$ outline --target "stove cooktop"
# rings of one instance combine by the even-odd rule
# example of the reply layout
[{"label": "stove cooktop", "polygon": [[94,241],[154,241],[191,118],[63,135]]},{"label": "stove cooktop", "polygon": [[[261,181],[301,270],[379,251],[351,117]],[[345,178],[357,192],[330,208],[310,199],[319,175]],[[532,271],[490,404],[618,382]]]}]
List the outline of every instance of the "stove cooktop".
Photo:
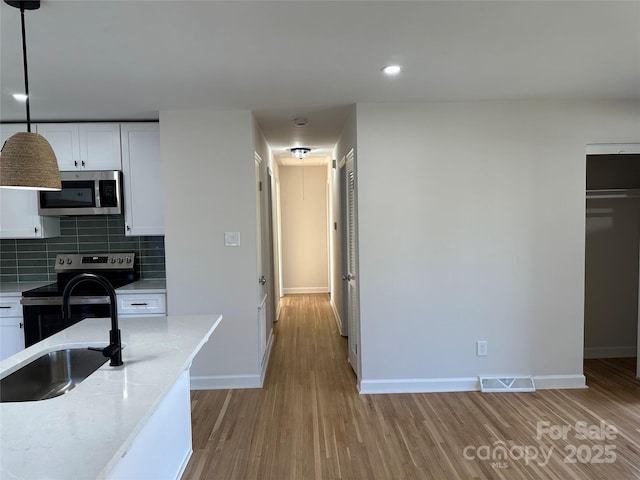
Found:
[{"label": "stove cooktop", "polygon": [[[51,297],[62,296],[65,287],[68,282],[56,282],[37,288],[22,292],[22,297]],[[74,296],[106,296],[107,294],[101,286],[91,283],[82,283],[77,285],[72,294]],[[136,279],[122,279],[118,280],[109,280],[113,287],[116,289],[133,282]]]},{"label": "stove cooktop", "polygon": [[[134,268],[135,253],[108,253],[104,254],[57,254],[55,262],[55,270],[57,274],[57,281],[41,287],[22,292],[22,297],[53,297],[62,296],[65,287],[72,278],[81,273],[93,273],[101,275],[109,281],[115,289],[134,282],[137,278]],[[73,296],[104,296],[108,293],[99,285],[89,282],[81,282],[73,291]]]}]

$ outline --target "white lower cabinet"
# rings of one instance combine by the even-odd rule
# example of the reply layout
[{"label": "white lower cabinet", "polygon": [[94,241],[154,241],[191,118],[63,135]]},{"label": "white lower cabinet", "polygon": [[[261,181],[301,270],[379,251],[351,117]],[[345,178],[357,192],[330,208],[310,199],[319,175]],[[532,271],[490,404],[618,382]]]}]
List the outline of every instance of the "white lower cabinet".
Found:
[{"label": "white lower cabinet", "polygon": [[20,303],[21,298],[21,294],[16,294],[19,296],[4,296],[0,297],[0,361],[25,349],[22,307]]},{"label": "white lower cabinet", "polygon": [[119,317],[145,316],[162,315],[166,315],[166,294],[162,293],[150,293],[152,294],[137,293],[117,294],[117,309]]}]

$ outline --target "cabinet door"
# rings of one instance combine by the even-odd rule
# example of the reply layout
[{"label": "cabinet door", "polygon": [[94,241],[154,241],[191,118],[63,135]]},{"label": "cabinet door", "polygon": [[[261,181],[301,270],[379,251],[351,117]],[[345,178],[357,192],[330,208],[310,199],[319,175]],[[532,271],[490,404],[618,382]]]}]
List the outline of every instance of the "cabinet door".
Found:
[{"label": "cabinet door", "polygon": [[0,318],[0,361],[24,349],[25,345],[22,317],[14,317],[12,318]]},{"label": "cabinet door", "polygon": [[71,171],[80,169],[93,170],[118,170],[122,169],[120,145],[120,126],[116,123],[53,123],[49,124],[37,124],[37,131],[47,139],[53,148],[57,158],[60,171]]},{"label": "cabinet door", "polygon": [[[49,217],[45,218],[38,215],[37,206],[38,192],[33,190],[27,190],[0,188],[0,238],[41,238],[59,235],[59,218]],[[26,132],[26,124],[2,124],[0,128],[0,145],[4,143],[9,137],[18,132]]]},{"label": "cabinet door", "polygon": [[46,138],[49,142],[53,149],[58,161],[59,169],[62,171],[76,170],[81,168],[78,125],[69,123],[53,123],[49,124],[37,124],[37,132]]},{"label": "cabinet door", "polygon": [[120,134],[120,125],[116,123],[79,123],[80,167],[89,170],[121,170],[122,166],[121,157]]},{"label": "cabinet door", "polygon": [[126,235],[136,236],[143,235],[164,235],[164,223],[163,190],[160,159],[160,148],[159,123],[133,123],[131,124],[121,124],[122,156],[124,183],[124,194]]}]

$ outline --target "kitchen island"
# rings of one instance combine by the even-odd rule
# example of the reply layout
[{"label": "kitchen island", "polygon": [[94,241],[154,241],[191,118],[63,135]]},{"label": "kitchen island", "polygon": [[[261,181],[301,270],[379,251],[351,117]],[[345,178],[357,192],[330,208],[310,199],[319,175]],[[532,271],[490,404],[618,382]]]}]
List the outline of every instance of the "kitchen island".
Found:
[{"label": "kitchen island", "polygon": [[[106,363],[68,393],[58,397],[40,401],[0,403],[0,478],[19,479],[175,478],[181,475],[191,454],[189,371],[192,360],[221,321],[220,315],[120,318],[124,366],[112,367]],[[63,348],[107,345],[110,320],[101,318],[84,320],[0,362],[0,379],[8,375],[42,354]]]}]

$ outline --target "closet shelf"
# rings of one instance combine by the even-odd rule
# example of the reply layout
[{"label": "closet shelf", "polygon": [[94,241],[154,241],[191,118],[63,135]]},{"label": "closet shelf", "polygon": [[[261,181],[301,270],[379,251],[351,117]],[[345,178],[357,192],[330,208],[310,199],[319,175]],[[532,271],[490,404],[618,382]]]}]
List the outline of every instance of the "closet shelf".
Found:
[{"label": "closet shelf", "polygon": [[599,199],[622,198],[640,198],[640,189],[587,189],[586,192],[586,199]]}]

